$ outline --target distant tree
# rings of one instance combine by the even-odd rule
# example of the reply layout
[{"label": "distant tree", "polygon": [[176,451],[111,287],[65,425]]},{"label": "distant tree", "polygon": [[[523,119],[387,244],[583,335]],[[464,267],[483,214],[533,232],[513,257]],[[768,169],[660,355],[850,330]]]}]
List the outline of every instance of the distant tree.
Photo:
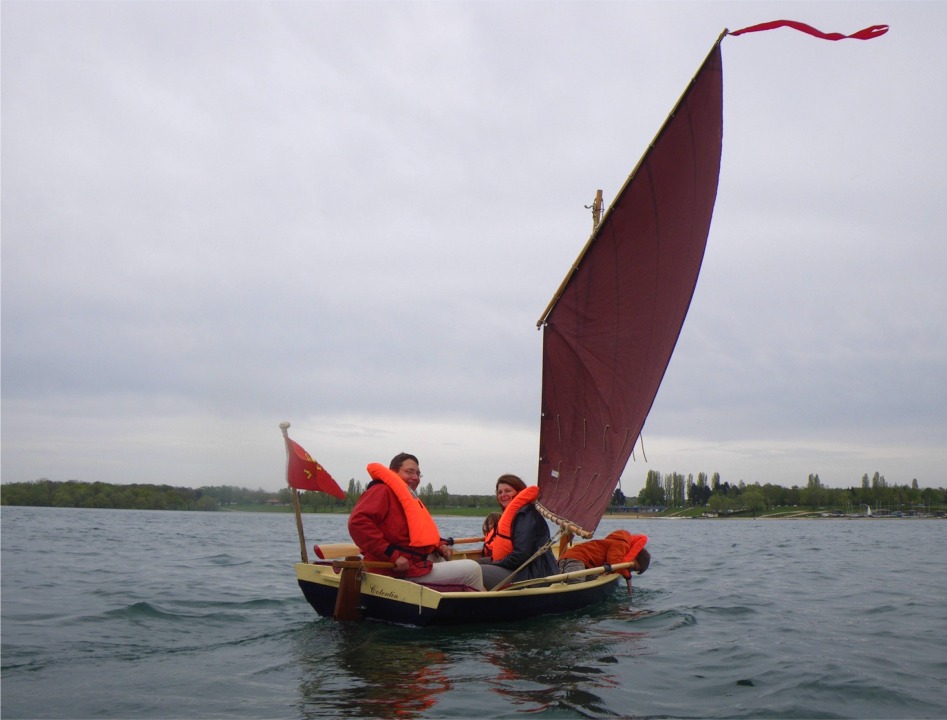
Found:
[{"label": "distant tree", "polygon": [[717,492],[713,493],[708,501],[707,506],[708,510],[720,514],[726,513],[730,508],[730,503],[726,496],[722,493]]},{"label": "distant tree", "polygon": [[768,508],[766,502],[763,492],[758,486],[753,486],[746,489],[741,495],[741,504],[743,508],[753,513],[754,518],[760,512]]},{"label": "distant tree", "polygon": [[825,506],[827,493],[822,485],[818,474],[809,474],[806,489],[800,493],[800,503],[815,508]]},{"label": "distant tree", "polygon": [[698,474],[695,488],[694,505],[699,506],[705,506],[711,494],[711,490],[708,483],[708,478],[706,473],[702,472]]},{"label": "distant tree", "polygon": [[350,506],[354,506],[361,494],[360,487],[353,476],[349,481],[347,486],[345,502]]},{"label": "distant tree", "polygon": [[642,505],[657,506],[664,504],[664,489],[662,486],[662,477],[660,472],[653,470],[648,470],[644,488],[639,494],[639,501]]},{"label": "distant tree", "polygon": [[768,507],[775,507],[787,504],[786,503],[786,488],[768,483],[762,487],[762,492]]},{"label": "distant tree", "polygon": [[211,495],[203,495],[195,504],[195,509],[201,511],[212,511],[217,510],[217,502]]}]

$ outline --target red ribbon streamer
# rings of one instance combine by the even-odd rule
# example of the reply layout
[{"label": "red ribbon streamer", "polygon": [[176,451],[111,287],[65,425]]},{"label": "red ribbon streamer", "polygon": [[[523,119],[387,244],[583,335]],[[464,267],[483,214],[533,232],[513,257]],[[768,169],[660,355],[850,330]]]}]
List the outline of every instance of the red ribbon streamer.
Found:
[{"label": "red ribbon streamer", "polygon": [[783,27],[789,27],[822,39],[836,41],[844,39],[850,39],[869,40],[885,34],[889,30],[889,25],[874,25],[847,36],[840,33],[825,33],[813,27],[800,22],[789,20],[778,20],[747,27],[739,30],[727,32],[731,35],[737,36],[745,33],[765,31]]}]

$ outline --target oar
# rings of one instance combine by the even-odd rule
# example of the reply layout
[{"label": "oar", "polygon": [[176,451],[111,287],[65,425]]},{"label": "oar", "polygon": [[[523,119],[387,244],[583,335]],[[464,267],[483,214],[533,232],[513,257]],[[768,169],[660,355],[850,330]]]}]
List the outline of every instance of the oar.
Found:
[{"label": "oar", "polygon": [[611,565],[601,566],[543,577],[516,582],[501,588],[502,591],[517,589],[533,585],[540,584],[559,582],[582,577],[581,578],[615,572],[624,569],[637,569],[639,565],[634,561],[630,561]]},{"label": "oar", "polygon": [[344,560],[331,560],[313,561],[309,564],[326,566],[330,566],[336,569],[346,569],[353,568],[358,569],[362,568],[367,569],[393,569],[396,565],[390,562],[374,561],[366,561],[357,556],[348,557]]},{"label": "oar", "polygon": [[[350,542],[348,543],[326,543],[313,546],[313,550],[320,559],[324,559],[355,555],[360,551],[356,544]],[[473,537],[471,538],[462,538],[458,539],[450,538],[445,539],[448,545],[477,543],[483,541],[484,537]]]},{"label": "oar", "polygon": [[391,568],[395,567],[394,563],[369,561],[368,563],[357,556],[351,556],[343,560],[317,562],[313,564],[330,565],[335,569],[341,569],[340,583],[333,615],[335,620],[344,621],[361,620],[360,609],[360,597],[361,575],[363,569],[372,568]]},{"label": "oar", "polygon": [[313,545],[313,550],[319,559],[330,559],[358,555],[360,551],[357,545],[350,543],[325,543]]}]

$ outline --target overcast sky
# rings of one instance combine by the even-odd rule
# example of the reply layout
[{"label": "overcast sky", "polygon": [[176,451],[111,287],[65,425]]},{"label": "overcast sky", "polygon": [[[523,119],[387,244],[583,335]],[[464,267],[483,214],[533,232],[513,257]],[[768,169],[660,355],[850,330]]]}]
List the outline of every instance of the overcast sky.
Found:
[{"label": "overcast sky", "polygon": [[947,3],[583,2],[4,2],[2,6],[2,481],[46,479],[280,488],[285,482],[280,423],[344,485],[403,449],[419,455],[426,483],[458,493],[488,493],[503,471],[536,481],[542,339],[534,324],[589,235],[595,189],[612,200],[721,31],[786,17],[845,34],[887,23],[891,32],[875,40],[827,42],[785,29],[724,40],[724,145],[718,198],[702,273],[681,337],[644,432],[645,461],[639,449],[622,478],[626,495],[641,489],[648,471],[721,474],[721,480],[802,485],[813,472],[828,486],[849,487],[878,470],[892,484],[947,485],[947,85]]}]

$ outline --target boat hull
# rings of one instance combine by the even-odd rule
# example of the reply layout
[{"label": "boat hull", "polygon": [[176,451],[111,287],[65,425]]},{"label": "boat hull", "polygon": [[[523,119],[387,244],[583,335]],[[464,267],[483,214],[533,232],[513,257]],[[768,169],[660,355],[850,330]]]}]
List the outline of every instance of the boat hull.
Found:
[{"label": "boat hull", "polygon": [[[574,611],[602,602],[614,593],[620,575],[599,575],[585,582],[570,584],[558,583],[548,587],[533,587],[495,592],[443,592],[412,582],[366,572],[361,577],[360,607],[361,617],[418,626],[451,625],[518,620],[543,615]],[[331,567],[297,563],[295,567],[298,583],[306,599],[319,615],[333,618],[339,586],[339,577]]]}]

